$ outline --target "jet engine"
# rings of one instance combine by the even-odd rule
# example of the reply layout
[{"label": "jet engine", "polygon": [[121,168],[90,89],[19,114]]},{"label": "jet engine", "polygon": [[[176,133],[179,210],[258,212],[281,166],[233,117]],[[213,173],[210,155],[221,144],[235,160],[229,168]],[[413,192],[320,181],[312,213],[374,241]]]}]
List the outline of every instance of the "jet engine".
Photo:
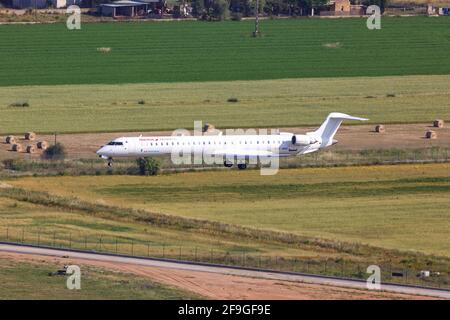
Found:
[{"label": "jet engine", "polygon": [[307,146],[311,144],[316,144],[314,143],[318,142],[316,139],[310,136],[306,135],[293,135],[291,139],[291,141],[292,145],[303,146]]}]

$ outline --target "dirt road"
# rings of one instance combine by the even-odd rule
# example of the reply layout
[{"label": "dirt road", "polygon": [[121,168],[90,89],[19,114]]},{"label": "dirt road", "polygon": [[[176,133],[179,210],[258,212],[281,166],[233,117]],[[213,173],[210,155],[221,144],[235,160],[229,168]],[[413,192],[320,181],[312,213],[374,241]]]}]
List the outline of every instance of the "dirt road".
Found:
[{"label": "dirt road", "polygon": [[152,279],[157,282],[190,291],[211,299],[413,299],[450,298],[450,292],[431,290],[424,290],[417,288],[385,285],[382,291],[369,291],[365,289],[365,283],[305,276],[219,267],[178,263],[166,261],[134,258],[59,250],[0,244],[0,256],[19,261],[46,262],[62,265],[72,264],[89,265],[127,272]]},{"label": "dirt road", "polygon": [[[432,128],[430,124],[393,124],[391,125],[386,125],[386,132],[382,134],[376,133],[373,125],[342,126],[337,133],[336,138],[339,142],[333,149],[340,150],[384,149],[401,148],[418,148],[432,146],[450,147],[450,126],[443,128]],[[154,135],[171,135],[171,132],[136,132],[106,133],[68,134],[57,135],[56,139],[65,145],[70,159],[80,158],[96,158],[95,152],[99,147],[113,139],[121,136]],[[5,138],[4,136],[0,138],[0,160],[11,158],[34,158],[39,157],[39,154],[31,155],[24,152],[19,153],[11,151],[11,145],[4,144]],[[316,128],[279,128],[283,132],[305,133]],[[425,132],[430,129],[436,130],[439,139],[434,140],[424,139]],[[45,140],[52,143],[56,137],[50,135],[38,135],[37,141]],[[20,143],[24,145],[35,145],[37,142],[29,142],[21,139]]]}]

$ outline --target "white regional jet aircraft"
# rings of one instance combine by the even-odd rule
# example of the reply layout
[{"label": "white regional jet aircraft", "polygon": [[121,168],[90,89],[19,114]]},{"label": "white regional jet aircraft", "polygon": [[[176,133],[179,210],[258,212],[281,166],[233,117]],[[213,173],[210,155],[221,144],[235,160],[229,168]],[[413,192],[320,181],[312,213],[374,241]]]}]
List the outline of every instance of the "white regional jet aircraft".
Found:
[{"label": "white regional jet aircraft", "polygon": [[118,138],[101,147],[97,152],[100,157],[108,160],[108,165],[111,166],[113,157],[143,157],[177,153],[181,150],[193,155],[221,157],[225,167],[232,167],[236,156],[239,169],[245,169],[247,165],[246,159],[258,159],[276,157],[297,156],[317,151],[338,143],[333,138],[343,120],[357,120],[364,121],[369,119],[355,117],[341,113],[330,113],[320,127],[315,131],[304,134],[283,133],[260,135],[195,135],[140,137],[124,137]]}]

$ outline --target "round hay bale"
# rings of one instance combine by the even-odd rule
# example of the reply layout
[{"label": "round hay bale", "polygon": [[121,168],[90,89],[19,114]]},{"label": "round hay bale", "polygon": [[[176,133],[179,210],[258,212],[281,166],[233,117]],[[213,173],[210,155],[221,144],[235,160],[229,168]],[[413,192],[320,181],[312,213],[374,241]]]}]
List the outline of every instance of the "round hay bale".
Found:
[{"label": "round hay bale", "polygon": [[41,141],[37,143],[37,148],[40,149],[45,150],[47,149],[49,145],[47,141]]},{"label": "round hay bale", "polygon": [[435,121],[434,119],[433,126],[434,127],[439,128],[443,128],[444,126],[444,120],[440,119],[436,119]]},{"label": "round hay bale", "polygon": [[17,140],[16,139],[14,136],[7,136],[6,139],[6,143],[9,144],[15,144]]},{"label": "round hay bale", "polygon": [[211,124],[207,123],[203,126],[203,133],[207,132],[211,132],[215,130],[215,126]]},{"label": "round hay bale", "polygon": [[96,51],[103,53],[107,53],[111,52],[111,48],[109,47],[101,47],[96,49],[98,50]]},{"label": "round hay bale", "polygon": [[35,147],[30,145],[31,146],[27,146],[26,151],[26,152],[31,154],[35,153]]},{"label": "round hay bale", "polygon": [[375,131],[378,133],[383,133],[385,132],[385,128],[384,125],[378,125],[375,127]]},{"label": "round hay bale", "polygon": [[22,152],[23,150],[23,146],[20,144],[13,144],[12,147],[12,151],[18,152]]},{"label": "round hay bale", "polygon": [[428,139],[437,139],[437,133],[434,131],[430,130],[429,129],[426,133],[425,137]]},{"label": "round hay bale", "polygon": [[34,141],[36,138],[36,134],[33,132],[27,132],[25,135],[25,140]]}]

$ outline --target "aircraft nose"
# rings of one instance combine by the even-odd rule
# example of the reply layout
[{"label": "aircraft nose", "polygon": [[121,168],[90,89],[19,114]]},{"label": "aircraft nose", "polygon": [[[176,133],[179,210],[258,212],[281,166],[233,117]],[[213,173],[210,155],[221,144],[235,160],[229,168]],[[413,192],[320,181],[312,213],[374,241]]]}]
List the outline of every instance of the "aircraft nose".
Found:
[{"label": "aircraft nose", "polygon": [[101,148],[96,151],[96,154],[100,156],[103,154],[104,150],[104,146],[101,147]]},{"label": "aircraft nose", "polygon": [[334,145],[338,143],[338,140],[334,139],[332,141],[332,145]]}]

